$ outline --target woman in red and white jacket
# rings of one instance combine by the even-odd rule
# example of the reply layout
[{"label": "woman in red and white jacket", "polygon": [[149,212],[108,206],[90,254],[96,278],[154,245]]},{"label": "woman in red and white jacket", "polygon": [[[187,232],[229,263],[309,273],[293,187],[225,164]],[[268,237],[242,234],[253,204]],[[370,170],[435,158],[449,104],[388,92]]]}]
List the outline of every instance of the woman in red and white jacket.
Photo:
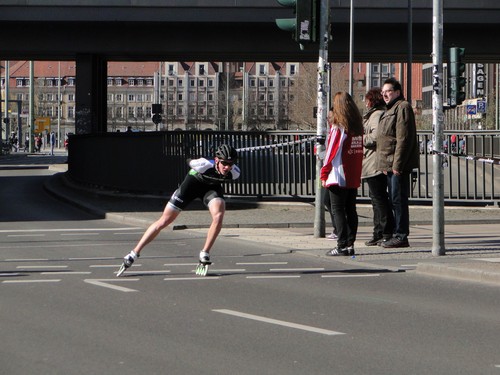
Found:
[{"label": "woman in red and white jacket", "polygon": [[337,92],[333,99],[333,124],[328,137],[326,154],[320,177],[323,187],[327,188],[330,195],[331,209],[334,213],[338,239],[337,247],[327,252],[327,255],[336,256],[351,256],[355,255],[354,248],[358,226],[358,219],[356,207],[357,190],[360,186],[363,155],[363,120],[360,112],[352,97],[346,92]]}]

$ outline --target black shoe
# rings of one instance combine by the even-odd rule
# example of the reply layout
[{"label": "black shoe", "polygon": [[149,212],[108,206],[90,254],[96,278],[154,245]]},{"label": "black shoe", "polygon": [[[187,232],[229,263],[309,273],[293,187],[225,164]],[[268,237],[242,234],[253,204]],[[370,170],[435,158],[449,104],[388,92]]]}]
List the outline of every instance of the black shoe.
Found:
[{"label": "black shoe", "polygon": [[352,246],[348,246],[346,249],[346,252],[347,250],[349,256],[355,256],[355,254],[354,245],[350,245]]},{"label": "black shoe", "polygon": [[390,239],[381,243],[381,246],[385,248],[399,248],[410,247],[409,243],[407,239],[402,239],[398,237],[394,237]]},{"label": "black shoe", "polygon": [[349,250],[348,252],[347,248],[341,248],[337,246],[333,249],[327,252],[326,253],[327,256],[349,256]]},{"label": "black shoe", "polygon": [[369,240],[365,242],[365,245],[368,246],[376,246],[380,245],[380,244],[383,240],[383,238],[374,236]]}]

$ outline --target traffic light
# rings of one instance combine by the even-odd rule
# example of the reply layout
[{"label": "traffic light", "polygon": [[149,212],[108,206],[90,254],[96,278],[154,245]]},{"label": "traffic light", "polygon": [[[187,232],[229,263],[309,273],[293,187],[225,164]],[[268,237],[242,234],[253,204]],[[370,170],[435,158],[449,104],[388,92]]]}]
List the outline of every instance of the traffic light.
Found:
[{"label": "traffic light", "polygon": [[153,104],[152,107],[152,120],[155,125],[158,125],[162,120],[162,115],[161,117],[162,109],[162,105],[160,104]]},{"label": "traffic light", "polygon": [[292,32],[294,40],[299,43],[315,43],[317,40],[319,21],[317,18],[317,0],[276,0],[279,4],[286,7],[290,7],[294,9],[295,18],[276,19],[276,23],[279,28],[283,30]]},{"label": "traffic light", "polygon": [[465,53],[465,48],[455,47],[449,48],[448,76],[448,103],[450,107],[455,107],[461,104],[465,99],[465,90],[466,80],[463,76],[465,69],[465,63],[462,62],[462,58],[464,57]]}]

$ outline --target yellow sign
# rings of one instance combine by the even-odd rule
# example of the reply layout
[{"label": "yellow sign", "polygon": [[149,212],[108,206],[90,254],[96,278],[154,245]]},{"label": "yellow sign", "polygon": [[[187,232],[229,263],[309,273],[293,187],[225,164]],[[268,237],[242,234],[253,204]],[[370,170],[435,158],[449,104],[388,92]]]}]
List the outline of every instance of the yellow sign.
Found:
[{"label": "yellow sign", "polygon": [[44,131],[50,132],[50,129],[51,121],[50,117],[39,117],[35,119],[35,133],[41,133]]}]

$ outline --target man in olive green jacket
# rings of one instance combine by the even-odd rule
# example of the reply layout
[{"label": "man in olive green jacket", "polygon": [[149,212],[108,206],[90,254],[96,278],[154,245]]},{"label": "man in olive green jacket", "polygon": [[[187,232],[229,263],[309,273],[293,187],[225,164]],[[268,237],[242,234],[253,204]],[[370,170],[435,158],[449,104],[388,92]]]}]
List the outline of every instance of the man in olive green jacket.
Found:
[{"label": "man in olive green jacket", "polygon": [[387,109],[380,119],[378,128],[377,149],[377,169],[387,175],[389,195],[392,205],[395,222],[393,238],[382,242],[382,246],[387,248],[408,247],[409,223],[409,213],[408,200],[410,184],[410,175],[413,169],[419,167],[419,150],[414,113],[410,103],[404,100],[401,85],[397,80],[390,78],[385,81],[382,89],[382,93]]}]

